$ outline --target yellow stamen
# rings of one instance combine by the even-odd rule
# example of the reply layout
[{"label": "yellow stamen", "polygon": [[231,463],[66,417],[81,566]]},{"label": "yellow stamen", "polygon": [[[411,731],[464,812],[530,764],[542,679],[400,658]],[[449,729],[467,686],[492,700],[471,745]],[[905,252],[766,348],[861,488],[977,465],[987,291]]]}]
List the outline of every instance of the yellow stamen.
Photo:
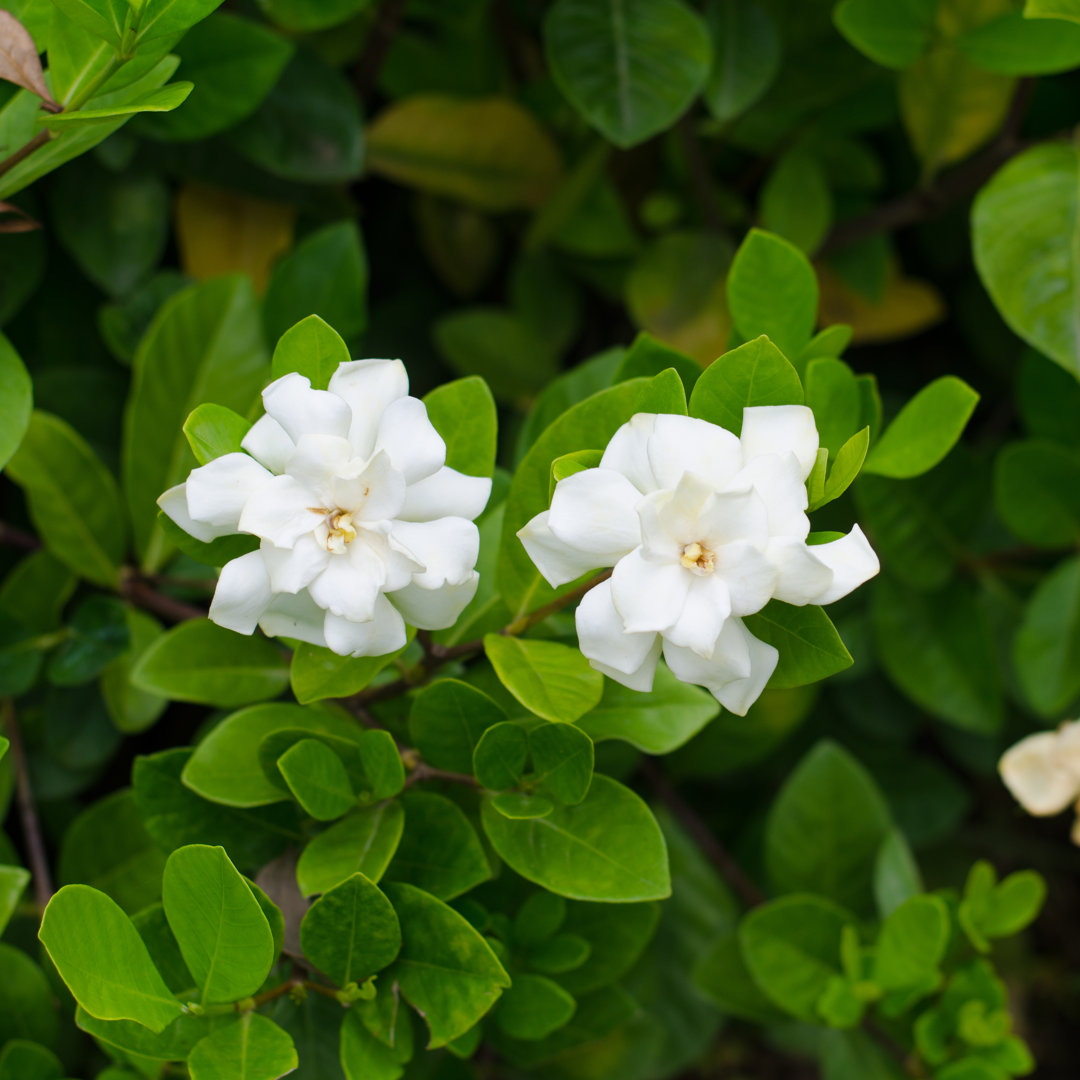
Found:
[{"label": "yellow stamen", "polygon": [[712,551],[702,546],[701,542],[692,542],[684,547],[680,559],[680,563],[684,567],[702,575],[712,573],[715,568],[715,556]]}]

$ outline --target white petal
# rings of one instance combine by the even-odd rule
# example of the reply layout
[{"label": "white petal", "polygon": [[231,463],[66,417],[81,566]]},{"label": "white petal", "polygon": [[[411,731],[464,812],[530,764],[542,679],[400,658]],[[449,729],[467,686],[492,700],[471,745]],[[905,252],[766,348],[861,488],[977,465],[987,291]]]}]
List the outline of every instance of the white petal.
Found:
[{"label": "white petal", "polygon": [[727,544],[743,541],[764,545],[769,535],[768,509],[762,496],[753,487],[742,490],[730,490],[718,493],[703,506],[694,540],[700,541],[713,550]]},{"label": "white petal", "polygon": [[349,430],[351,415],[347,404],[334,394],[312,388],[309,379],[293,371],[277,380],[264,389],[262,396],[266,412],[275,419],[294,442],[298,442],[305,435],[329,435],[346,436]]},{"label": "white petal", "polygon": [[284,472],[287,461],[295,449],[295,443],[276,420],[267,414],[254,423],[241,442],[241,447],[272,472],[279,473]]},{"label": "white petal", "polygon": [[545,511],[536,516],[516,534],[535,566],[550,585],[557,587],[574,580],[586,572],[597,568],[599,564],[595,556],[571,547],[554,536],[548,525],[549,511]]},{"label": "white petal", "polygon": [[491,479],[470,476],[444,466],[434,474],[407,487],[403,507],[399,515],[401,519],[411,521],[423,521],[449,516],[458,516],[473,520],[483,512],[490,496],[492,484]]},{"label": "white petal", "polygon": [[661,646],[657,633],[626,633],[623,622],[611,599],[611,581],[607,580],[600,583],[586,593],[578,606],[575,618],[580,650],[593,666],[602,665],[605,672],[616,671],[621,677],[619,681],[638,675],[646,667],[650,686]]},{"label": "white petal", "polygon": [[254,551],[227,562],[222,568],[209,611],[209,619],[218,625],[245,635],[252,634],[272,597],[269,576],[260,551]]},{"label": "white petal", "polygon": [[404,478],[391,464],[388,454],[380,450],[354,477],[338,476],[332,482],[332,497],[336,506],[350,511],[363,522],[383,521],[397,517],[404,504],[406,489]]},{"label": "white petal", "polygon": [[600,467],[614,470],[622,474],[643,494],[656,490],[659,486],[649,461],[648,450],[648,441],[654,431],[657,415],[641,413],[632,417],[630,421],[622,425],[611,438],[601,458]]},{"label": "white petal", "polygon": [[433,589],[445,584],[458,585],[470,579],[479,554],[479,532],[474,522],[462,518],[448,517],[434,521],[419,523],[397,522],[393,525],[391,535],[395,541],[403,545],[424,568],[413,576],[413,581],[422,588]]},{"label": "white petal", "polygon": [[682,614],[693,574],[677,563],[655,562],[644,559],[639,548],[621,559],[614,568],[611,580],[613,602],[623,620],[625,630],[633,632],[662,631],[673,625]]},{"label": "white petal", "polygon": [[[646,557],[660,561],[677,562],[685,545],[690,542],[684,538],[679,527],[681,520],[678,515],[668,514],[674,496],[674,492],[657,490],[648,494],[639,501],[637,508],[643,553]],[[679,530],[680,536],[672,535],[675,530]]]},{"label": "white petal", "polygon": [[616,682],[630,689],[640,692],[647,693],[652,690],[655,677],[656,668],[661,652],[662,640],[659,635],[654,635],[654,645],[645,661],[639,669],[632,673],[625,673],[595,660],[590,659],[589,663],[592,668]]},{"label": "white petal", "polygon": [[326,614],[311,598],[305,590],[295,595],[287,594],[276,594],[272,598],[269,606],[259,621],[259,626],[267,636],[293,638],[325,648],[326,642],[323,628]]},{"label": "white petal", "polygon": [[657,415],[653,433],[648,443],[648,454],[651,467],[660,488],[674,488],[686,472],[693,472],[717,488],[724,486],[743,464],[742,450],[738,438],[727,430],[701,419],[676,415]]},{"label": "white petal", "polygon": [[1072,803],[1080,793],[1080,781],[1058,761],[1059,747],[1057,732],[1039,732],[1023,739],[1008,750],[1001,758],[998,766],[1001,777],[1012,794],[1028,813],[1038,816],[1049,816],[1059,813]]},{"label": "white petal", "polygon": [[309,534],[300,537],[292,548],[277,548],[268,541],[263,541],[260,549],[269,575],[271,587],[274,593],[287,593],[294,594],[307,587],[312,580],[325,569],[331,555],[324,545],[318,543],[314,536]]},{"label": "white petal", "polygon": [[714,573],[710,575],[692,577],[686,603],[677,622],[664,632],[664,639],[674,645],[691,649],[703,658],[712,657],[719,634],[732,609],[731,598],[726,584],[719,574]]},{"label": "white petal", "polygon": [[381,415],[374,448],[387,452],[395,469],[402,473],[407,483],[413,483],[433,474],[445,465],[446,453],[445,442],[430,422],[424,402],[412,397],[402,397],[391,403]]},{"label": "white petal", "polygon": [[798,461],[792,453],[757,456],[731,480],[731,490],[753,487],[761,497],[766,509],[769,534],[775,536],[789,536],[803,541],[811,530],[807,513],[808,497]]},{"label": "white petal", "polygon": [[300,437],[286,464],[286,471],[318,499],[317,504],[328,510],[335,508],[333,485],[334,478],[347,469],[354,460],[355,456],[351,443],[341,436],[311,434]]},{"label": "white petal", "polygon": [[1060,765],[1077,778],[1078,786],[1080,786],[1080,721],[1071,721],[1060,724],[1057,733],[1057,759]]},{"label": "white petal", "polygon": [[325,518],[316,495],[310,491],[289,475],[273,476],[248,500],[240,517],[239,529],[270,541],[279,548],[292,547],[302,535],[312,532]]},{"label": "white petal", "polygon": [[316,603],[330,612],[352,621],[364,622],[373,618],[378,598],[386,579],[385,567],[380,558],[372,557],[361,539],[357,537],[344,553],[335,555],[329,560],[321,574],[311,582],[308,591]]},{"label": "white petal", "polygon": [[196,521],[192,518],[188,509],[186,483],[182,483],[167,490],[157,499],[157,504],[163,512],[183,530],[200,541],[208,543],[220,537],[235,532],[235,527],[219,527]]},{"label": "white petal", "polygon": [[739,541],[723,546],[717,551],[715,574],[722,576],[730,595],[732,613],[736,616],[752,614],[760,610],[773,597],[778,577],[777,569],[754,544]]},{"label": "white petal", "polygon": [[597,565],[612,565],[640,543],[641,531],[636,509],[642,495],[625,477],[613,470],[594,468],[576,473],[560,481],[555,487],[547,524],[554,535],[569,546],[592,555]]},{"label": "white petal", "polygon": [[326,613],[324,628],[327,646],[340,655],[365,656],[382,656],[402,648],[407,640],[405,624],[401,614],[381,593],[377,599],[372,619],[364,622],[353,622],[331,612]]},{"label": "white petal", "polygon": [[799,404],[779,406],[760,406],[744,408],[742,430],[740,438],[745,463],[763,455],[793,453],[799,462],[802,482],[806,479],[813,467],[819,446],[819,438],[812,410]]},{"label": "white petal", "polygon": [[878,573],[880,569],[879,560],[859,526],[855,525],[847,536],[831,542],[810,547],[812,554],[833,572],[833,578],[830,586],[812,602],[818,604],[829,604],[846,595]]},{"label": "white petal", "polygon": [[820,599],[831,588],[833,581],[833,571],[815,555],[824,545],[809,547],[802,541],[789,537],[780,537],[770,540],[766,548],[766,556],[779,572],[774,592],[776,598],[786,603],[798,606],[821,603]]},{"label": "white petal", "polygon": [[328,389],[346,402],[352,411],[348,436],[359,454],[366,457],[372,453],[382,414],[392,402],[407,395],[409,386],[407,373],[400,360],[366,359],[341,364],[330,380]]},{"label": "white petal", "polygon": [[192,519],[235,533],[244,508],[248,501],[276,478],[246,453],[234,452],[222,456],[192,471],[187,480],[186,489],[189,513]]},{"label": "white petal", "polygon": [[409,623],[419,629],[432,630],[444,629],[452,626],[475,595],[480,577],[474,570],[465,581],[458,584],[447,584],[431,590],[413,583],[386,595]]}]

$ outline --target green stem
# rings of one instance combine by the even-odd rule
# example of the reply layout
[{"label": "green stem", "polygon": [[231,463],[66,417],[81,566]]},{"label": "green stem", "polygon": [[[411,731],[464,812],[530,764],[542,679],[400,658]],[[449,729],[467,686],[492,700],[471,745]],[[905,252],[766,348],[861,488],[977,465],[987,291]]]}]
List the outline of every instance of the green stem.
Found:
[{"label": "green stem", "polygon": [[64,104],[63,113],[78,112],[103,86],[123,66],[127,63],[130,57],[121,57],[119,53],[115,53],[103,69],[80,90],[77,94]]}]

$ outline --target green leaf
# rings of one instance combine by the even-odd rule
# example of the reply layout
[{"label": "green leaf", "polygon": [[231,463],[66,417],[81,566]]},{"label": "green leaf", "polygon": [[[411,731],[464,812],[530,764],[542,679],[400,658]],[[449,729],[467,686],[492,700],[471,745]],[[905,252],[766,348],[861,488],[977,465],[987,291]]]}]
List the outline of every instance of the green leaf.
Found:
[{"label": "green leaf", "polygon": [[315,389],[326,389],[330,379],[340,365],[351,360],[351,354],[341,335],[320,316],[312,314],[302,319],[283,333],[275,346],[272,359],[272,378],[276,380],[294,371],[308,378]]},{"label": "green leaf", "polygon": [[823,1080],[903,1080],[908,1075],[901,1065],[866,1032],[859,1030],[843,1031],[831,1030],[824,1033],[821,1063]]},{"label": "green leaf", "polygon": [[367,797],[376,801],[392,797],[401,791],[405,782],[404,766],[394,737],[386,729],[361,732],[358,739],[364,776],[369,789]]},{"label": "green leaf", "polygon": [[193,1048],[187,1062],[191,1080],[276,1080],[299,1067],[299,1060],[292,1038],[271,1020],[252,1011],[248,1012],[208,1035]]},{"label": "green leaf", "polygon": [[31,878],[30,872],[18,866],[0,865],[0,933],[1,935],[15,911],[20,898]]},{"label": "green leaf", "polygon": [[[412,1055],[412,1030],[407,1009],[403,1007],[397,1008],[397,1014],[403,1021],[399,1031],[408,1032],[408,1051],[401,1045],[404,1039],[394,1038],[395,1045],[389,1045],[372,1034],[365,1025],[358,1006],[354,1005],[346,1014],[341,1026],[340,1061],[346,1080],[397,1080],[404,1074],[405,1064]],[[393,1035],[399,1035],[396,1027]]]},{"label": "green leaf", "polygon": [[703,94],[704,100],[714,117],[721,122],[734,119],[757,101],[780,72],[781,40],[772,16],[752,0],[708,0],[705,11],[706,21],[712,40],[713,63]]},{"label": "green leaf", "polygon": [[174,628],[153,642],[132,671],[132,681],[137,687],[179,700],[228,707],[276,697],[289,683],[288,660],[275,644],[262,637],[240,635],[204,620],[191,620]]},{"label": "green leaf", "polygon": [[0,1040],[6,1041],[16,1038],[29,1038],[45,1044],[54,1045],[58,1037],[58,1024],[54,1001],[55,992],[42,970],[25,952],[10,945],[0,943],[0,963],[5,977],[0,983]]},{"label": "green leaf", "polygon": [[1014,640],[1013,657],[1019,679],[1028,699],[1039,713],[1049,718],[1058,717],[1080,693],[1080,559],[1073,558],[1065,561],[1042,580],[1025,607],[1023,620]]},{"label": "green leaf", "polygon": [[852,917],[831,902],[812,896],[789,896],[768,903],[751,910],[740,923],[738,937],[744,960],[758,986],[777,1006],[800,1019],[813,1022],[818,1020],[817,1004],[832,979],[840,973],[840,945],[844,928],[853,925]]},{"label": "green leaf", "polygon": [[875,946],[872,979],[882,989],[892,991],[919,988],[936,977],[949,940],[950,930],[949,912],[942,900],[936,896],[923,895],[913,897],[892,912],[884,922]]},{"label": "green leaf", "polygon": [[434,767],[461,773],[472,772],[474,751],[480,738],[487,729],[505,720],[506,714],[490,697],[474,687],[455,679],[440,679],[417,692],[413,700],[409,718],[409,733],[411,741],[426,762]]},{"label": "green leaf", "polygon": [[796,687],[821,680],[850,666],[853,661],[827,614],[819,607],[811,605],[797,607],[773,600],[761,611],[745,619],[746,626],[756,637],[774,646],[780,653],[778,665],[768,684],[773,689]]},{"label": "green leaf", "polygon": [[371,4],[371,0],[261,0],[260,9],[278,25],[289,31],[311,31],[325,29],[345,22]]},{"label": "green leaf", "polygon": [[585,801],[573,807],[560,806],[548,817],[514,822],[495,811],[487,799],[482,805],[483,827],[497,854],[520,875],[549,890],[572,899],[619,902],[662,899],[671,893],[665,841],[646,804],[632,791],[606,776],[596,775]]},{"label": "green leaf", "polygon": [[260,988],[276,958],[272,931],[259,903],[221,846],[191,845],[173,851],[166,864],[162,885],[164,911],[189,971],[196,981],[201,1005],[238,1001],[253,994]]},{"label": "green leaf", "polygon": [[833,221],[833,198],[825,168],[814,155],[796,148],[783,154],[777,161],[763,185],[759,199],[759,213],[763,228],[790,242],[798,249],[812,255],[824,240]]},{"label": "green leaf", "polygon": [[100,674],[105,667],[128,647],[129,637],[126,606],[121,602],[111,597],[96,595],[89,597],[76,608],[67,627],[67,637],[50,657],[47,673],[49,679],[54,685],[72,686],[86,683]]},{"label": "green leaf", "polygon": [[56,7],[76,23],[115,47],[120,47],[121,38],[133,13],[126,0],[54,0]]},{"label": "green leaf", "polygon": [[577,805],[586,797],[593,777],[594,751],[592,739],[576,726],[567,724],[543,724],[529,731],[528,744],[535,773],[530,779],[530,787],[539,795],[548,797],[563,805]]},{"label": "green leaf", "polygon": [[195,408],[185,421],[182,429],[193,454],[200,465],[206,464],[210,461],[229,453],[241,451],[241,442],[252,424],[232,409],[211,403],[205,403]]},{"label": "green leaf", "polygon": [[720,707],[715,698],[704,689],[680,682],[663,664],[657,668],[652,692],[646,695],[606,679],[601,702],[578,722],[577,726],[596,742],[618,738],[651,755],[663,755],[671,752],[688,741],[720,713]]},{"label": "green leaf", "polygon": [[889,68],[902,69],[910,67],[928,50],[934,30],[935,0],[902,0],[894,4],[880,5],[871,0],[843,0],[835,8],[833,18],[838,29],[851,44],[877,63]]},{"label": "green leaf", "polygon": [[1044,18],[1067,19],[1080,22],[1080,0],[1025,0],[1024,15],[1028,18]]},{"label": "green leaf", "polygon": [[382,670],[391,664],[403,650],[377,657],[353,657],[341,656],[324,647],[301,642],[293,652],[289,673],[292,691],[302,705],[329,698],[348,697],[367,687]]},{"label": "green leaf", "polygon": [[958,922],[974,946],[982,952],[990,952],[989,939],[1008,937],[1020,932],[1036,918],[1045,900],[1047,890],[1045,880],[1035,871],[1015,872],[998,884],[995,869],[988,862],[979,861],[972,867],[965,885],[964,895],[958,911]]},{"label": "green leaf", "polygon": [[282,801],[288,793],[266,776],[259,758],[259,745],[269,734],[289,729],[300,729],[313,735],[324,734],[359,745],[363,733],[350,719],[321,707],[303,707],[287,704],[270,704],[250,707],[232,714],[217,724],[198,745],[183,773],[184,784],[205,798],[231,806],[252,807]]},{"label": "green leaf", "polygon": [[361,982],[393,962],[400,950],[402,937],[397,914],[384,893],[361,873],[355,873],[326,893],[306,911],[300,926],[300,938],[304,956],[341,988]]},{"label": "green leaf", "polygon": [[487,477],[494,472],[497,437],[497,420],[495,402],[490,389],[484,380],[476,375],[445,383],[423,397],[430,421],[446,443],[447,450],[446,465],[468,475]]},{"label": "green leaf", "polygon": [[888,832],[877,854],[874,870],[873,887],[878,911],[883,918],[890,915],[905,902],[923,890],[923,885],[919,869],[903,832],[894,827]]},{"label": "green leaf", "polygon": [[258,305],[248,278],[240,276],[218,278],[181,291],[162,306],[141,342],[133,364],[134,381],[126,417],[123,452],[124,487],[134,527],[135,540],[145,569],[157,569],[166,557],[168,545],[157,522],[157,497],[166,489],[183,481],[195,462],[181,431],[184,421],[196,407],[208,400],[246,414],[267,376],[267,359],[258,319]]},{"label": "green leaf", "polygon": [[879,789],[864,768],[839,745],[825,740],[810,751],[790,777],[772,806],[766,830],[765,857],[770,877],[781,892],[816,892],[856,912],[866,912],[873,907],[872,884],[876,855],[892,824],[889,810]]},{"label": "green leaf", "polygon": [[1021,361],[1016,384],[1017,407],[1024,426],[1030,435],[1075,448],[1080,448],[1080,430],[1074,422],[1074,417],[1080,413],[1080,381],[1052,361],[1031,349],[1026,349]]},{"label": "green leaf", "polygon": [[400,801],[392,801],[355,811],[312,839],[304,848],[297,865],[297,883],[304,896],[325,893],[357,872],[375,883],[383,876],[400,842],[406,816]]},{"label": "green leaf", "polygon": [[0,1057],[0,1080],[61,1080],[64,1070],[58,1058],[50,1051],[38,1044],[23,1040],[11,1040],[4,1047]]},{"label": "green leaf", "polygon": [[63,130],[73,127],[80,127],[108,122],[142,113],[169,112],[182,104],[191,92],[193,84],[189,82],[178,82],[151,91],[135,100],[121,101],[110,104],[100,104],[95,107],[80,109],[76,111],[47,114],[39,121],[46,128]]},{"label": "green leaf", "polygon": [[870,428],[865,427],[845,442],[838,452],[826,479],[823,493],[818,500],[811,502],[809,510],[815,510],[839,497],[856,479],[863,467],[870,440]]},{"label": "green leaf", "polygon": [[1030,149],[1010,160],[977,195],[972,214],[972,223],[975,261],[978,272],[997,309],[1013,331],[1074,375],[1080,378],[1080,332],[1074,318],[1080,282],[1080,260],[1077,239],[1080,234],[1080,212],[1077,194],[1077,180],[1080,175],[1080,152],[1070,144],[1052,142]]},{"label": "green leaf", "polygon": [[544,45],[555,83],[588,122],[619,147],[631,147],[673,124],[701,90],[709,73],[711,50],[708,32],[698,14],[678,0],[560,0],[550,7],[544,22]]},{"label": "green leaf", "polygon": [[115,586],[125,548],[126,533],[125,516],[116,482],[81,436],[62,419],[35,410],[21,444],[7,466],[8,475],[23,488],[27,496],[30,515],[48,550],[80,576],[106,587]]},{"label": "green leaf", "polygon": [[1053,444],[1032,440],[1006,444],[995,459],[994,480],[994,506],[1006,526],[1019,538],[1038,547],[1056,547],[1073,545],[1080,537],[1080,453]]},{"label": "green leaf", "polygon": [[937,593],[923,594],[906,589],[885,575],[874,584],[871,601],[871,618],[881,664],[894,683],[917,704],[939,718],[964,729],[988,734],[997,730],[1003,721],[1004,709],[997,665],[985,613],[972,589],[959,582]]},{"label": "green leaf", "polygon": [[1034,76],[1061,73],[1080,66],[1080,28],[1073,25],[1028,18],[1020,11],[1008,12],[965,32],[956,40],[956,46],[967,59],[984,70],[1006,75]]},{"label": "green leaf", "polygon": [[4,467],[18,448],[30,425],[33,400],[31,379],[21,359],[6,337],[0,334],[0,470]]},{"label": "green leaf", "polygon": [[222,0],[146,0],[138,21],[138,40],[140,44],[147,41],[182,33],[205,18],[221,4]]},{"label": "green leaf", "polygon": [[505,721],[493,725],[485,730],[476,744],[470,771],[474,772],[480,785],[492,791],[498,791],[516,787],[522,779],[527,762],[529,745],[525,730],[516,723]]},{"label": "green leaf", "polygon": [[727,299],[736,328],[745,339],[752,339],[764,334],[788,357],[798,356],[811,337],[816,317],[818,298],[817,281],[812,267],[804,254],[786,240],[756,228],[750,231],[736,253],[727,281]]},{"label": "green leaf", "polygon": [[490,803],[497,812],[512,820],[524,820],[548,816],[554,811],[555,803],[543,796],[526,794],[514,791],[506,791],[494,795]]},{"label": "green leaf", "polygon": [[154,965],[146,948],[130,920],[111,898],[89,886],[76,884],[63,886],[51,899],[44,914],[38,936],[63,979],[80,1005],[90,1014],[104,1020],[132,1019],[158,1033],[182,1013],[181,1005],[171,994]]},{"label": "green leaf", "polygon": [[361,333],[367,325],[367,298],[368,270],[366,256],[358,226],[351,220],[328,225],[308,235],[276,263],[267,291],[263,311],[268,338],[275,340],[305,317],[315,313],[346,338]]},{"label": "green leaf", "polygon": [[541,975],[520,974],[515,977],[511,986],[503,995],[494,1012],[494,1019],[500,1030],[513,1038],[530,1040],[541,1039],[564,1026],[574,1014],[577,1005],[574,998],[555,982]]},{"label": "green leaf", "polygon": [[442,900],[450,900],[466,892],[491,877],[491,870],[476,831],[462,809],[445,796],[427,792],[408,791],[401,800],[405,813],[404,832],[386,872],[389,879],[410,884]]},{"label": "green leaf", "polygon": [[397,982],[406,1000],[424,1017],[432,1035],[427,1048],[435,1049],[464,1034],[494,1005],[503,990],[510,986],[510,979],[485,940],[462,916],[440,901],[419,889],[407,884],[390,884],[384,889],[399,917],[402,933],[402,948],[396,963],[381,977],[387,986]]},{"label": "green leaf", "polygon": [[864,465],[866,472],[898,479],[914,477],[927,472],[941,461],[958,440],[980,396],[961,380],[952,376],[945,376],[934,381],[916,395],[887,427],[870,452]]},{"label": "green leaf", "polygon": [[806,403],[814,413],[820,445],[828,449],[831,457],[835,458],[841,448],[858,429],[861,412],[861,397],[857,381],[850,367],[842,361],[828,357],[819,357],[808,360],[805,369]]},{"label": "green leaf", "polygon": [[732,932],[715,940],[700,958],[693,971],[693,984],[726,1013],[757,1023],[774,1022],[782,1016],[754,980],[744,960],[736,934]]},{"label": "green leaf", "polygon": [[329,821],[342,817],[357,801],[346,769],[340,757],[326,744],[316,739],[306,738],[294,743],[277,761],[277,767],[297,801],[310,816],[321,821]]},{"label": "green leaf", "polygon": [[723,355],[707,368],[698,380],[690,397],[689,414],[719,425],[738,435],[741,431],[744,408],[752,406],[804,404],[803,387],[795,370],[768,336],[761,335]]},{"label": "green leaf", "polygon": [[593,669],[577,649],[553,642],[519,638],[489,633],[484,639],[485,652],[501,682],[519,702],[536,715],[553,722],[572,723],[599,703],[603,689],[603,676]]}]

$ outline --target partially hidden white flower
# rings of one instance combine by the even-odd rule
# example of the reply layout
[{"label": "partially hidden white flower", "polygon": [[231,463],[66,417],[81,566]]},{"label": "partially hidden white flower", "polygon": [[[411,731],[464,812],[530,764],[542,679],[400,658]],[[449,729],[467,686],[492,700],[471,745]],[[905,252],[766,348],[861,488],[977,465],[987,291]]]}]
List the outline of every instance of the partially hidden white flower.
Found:
[{"label": "partially hidden white flower", "polygon": [[741,437],[704,420],[675,415],[638,414],[618,430],[607,445],[599,466],[567,476],[556,485],[550,509],[536,516],[517,534],[542,575],[555,587],[576,579],[587,571],[613,565],[612,577],[587,592],[576,612],[579,646],[594,668],[632,689],[650,691],[660,653],[679,680],[704,686],[729,710],[743,716],[764,688],[779,661],[776,649],[751,635],[742,620],[775,598],[794,605],[826,604],[841,598],[878,572],[879,562],[858,525],[844,538],[809,547],[806,480],[816,459],[819,439],[811,410],[802,406],[746,407]]},{"label": "partially hidden white flower", "polygon": [[406,621],[422,630],[450,627],[476,592],[479,537],[473,519],[485,508],[492,482],[445,467],[446,445],[430,422],[423,402],[408,395],[408,377],[401,361],[374,359],[341,363],[325,391],[312,388],[309,379],[292,372],[263,390],[265,412],[241,441],[242,452],[229,453],[193,470],[186,482],[170,489],[157,500],[164,512],[193,537],[207,542],[229,534],[245,533],[260,537],[260,549],[228,562],[222,570],[208,617],[219,625],[250,635],[258,624],[268,635],[292,637],[353,656],[384,655],[406,644]]},{"label": "partially hidden white flower", "polygon": [[[1035,733],[1026,737],[1007,750],[998,763],[999,773],[1012,794],[1028,813],[1037,816],[1052,816],[1061,812],[1080,798],[1080,721],[1063,722],[1056,730]],[[1080,836],[1074,833],[1074,838],[1080,843]]]}]

